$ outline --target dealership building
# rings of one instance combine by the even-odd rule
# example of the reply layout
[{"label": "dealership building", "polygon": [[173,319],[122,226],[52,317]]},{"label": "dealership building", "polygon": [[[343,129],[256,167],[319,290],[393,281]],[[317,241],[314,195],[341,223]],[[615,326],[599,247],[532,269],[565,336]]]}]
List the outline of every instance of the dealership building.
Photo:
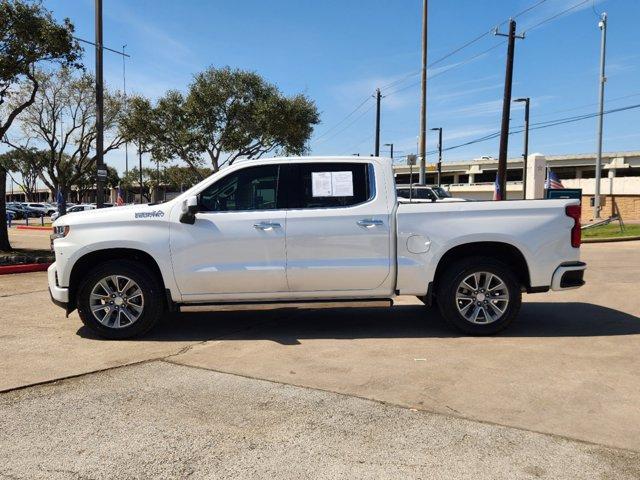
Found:
[{"label": "dealership building", "polygon": [[[631,220],[640,221],[640,150],[627,152],[608,152],[602,154],[602,167],[600,192],[602,209],[601,215],[604,219],[614,212],[620,214],[625,221]],[[447,162],[442,164],[442,185],[449,190],[452,196],[478,200],[492,200],[498,165],[498,159],[483,157],[469,161]],[[542,157],[545,166],[557,175],[565,188],[581,189],[583,200],[583,221],[590,220],[593,212],[589,207],[593,201],[595,190],[595,154],[572,154]],[[523,158],[507,160],[507,199],[522,199],[524,194],[523,181]],[[410,184],[412,175],[414,184],[418,180],[418,166],[396,165],[394,168],[397,184]],[[437,181],[435,164],[427,164],[426,183],[434,185]],[[534,197],[529,193],[528,198]]]}]

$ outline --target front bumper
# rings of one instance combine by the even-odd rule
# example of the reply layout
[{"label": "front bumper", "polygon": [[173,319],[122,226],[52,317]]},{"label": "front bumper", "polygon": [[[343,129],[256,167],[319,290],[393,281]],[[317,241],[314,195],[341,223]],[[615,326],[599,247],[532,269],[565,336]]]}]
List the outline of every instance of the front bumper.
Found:
[{"label": "front bumper", "polygon": [[553,274],[551,285],[551,289],[555,291],[573,289],[583,286],[585,282],[583,278],[586,267],[586,263],[577,261],[579,262],[573,262],[560,265]]},{"label": "front bumper", "polygon": [[53,303],[65,309],[66,310],[69,299],[69,293],[68,288],[61,287],[58,285],[56,271],[56,263],[51,264],[47,270],[49,292]]}]

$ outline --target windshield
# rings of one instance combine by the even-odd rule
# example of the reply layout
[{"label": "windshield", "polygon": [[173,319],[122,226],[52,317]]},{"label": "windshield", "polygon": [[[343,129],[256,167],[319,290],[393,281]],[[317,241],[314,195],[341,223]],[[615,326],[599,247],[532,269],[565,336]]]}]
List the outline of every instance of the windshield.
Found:
[{"label": "windshield", "polygon": [[434,187],[433,189],[436,194],[439,198],[451,198],[451,194],[447,191],[441,187]]}]

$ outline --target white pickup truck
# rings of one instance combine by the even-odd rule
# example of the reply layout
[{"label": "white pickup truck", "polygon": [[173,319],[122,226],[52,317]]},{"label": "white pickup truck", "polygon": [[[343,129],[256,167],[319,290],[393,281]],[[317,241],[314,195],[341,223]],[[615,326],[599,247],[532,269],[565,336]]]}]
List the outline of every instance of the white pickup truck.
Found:
[{"label": "white pickup truck", "polygon": [[71,213],[54,222],[52,240],[56,260],[48,270],[48,284],[53,301],[70,312],[77,308],[82,321],[101,336],[116,339],[143,334],[153,327],[166,311],[179,311],[181,305],[235,303],[387,300],[399,295],[418,295],[428,306],[436,303],[445,319],[466,333],[479,335],[496,333],[506,327],[518,314],[522,294],[581,287],[586,264],[579,261],[580,206],[577,200],[547,200],[399,204],[390,159],[368,157],[309,158],[278,158],[240,163],[218,172],[169,202]]}]

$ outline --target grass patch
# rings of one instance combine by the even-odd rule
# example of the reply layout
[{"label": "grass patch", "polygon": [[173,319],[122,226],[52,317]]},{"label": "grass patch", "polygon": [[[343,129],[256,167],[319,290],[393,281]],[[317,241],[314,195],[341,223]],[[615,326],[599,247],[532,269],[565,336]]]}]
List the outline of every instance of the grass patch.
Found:
[{"label": "grass patch", "polygon": [[631,224],[625,225],[625,231],[621,233],[619,224],[616,222],[596,227],[581,231],[583,238],[608,238],[617,237],[640,236],[640,225],[636,224]]}]

